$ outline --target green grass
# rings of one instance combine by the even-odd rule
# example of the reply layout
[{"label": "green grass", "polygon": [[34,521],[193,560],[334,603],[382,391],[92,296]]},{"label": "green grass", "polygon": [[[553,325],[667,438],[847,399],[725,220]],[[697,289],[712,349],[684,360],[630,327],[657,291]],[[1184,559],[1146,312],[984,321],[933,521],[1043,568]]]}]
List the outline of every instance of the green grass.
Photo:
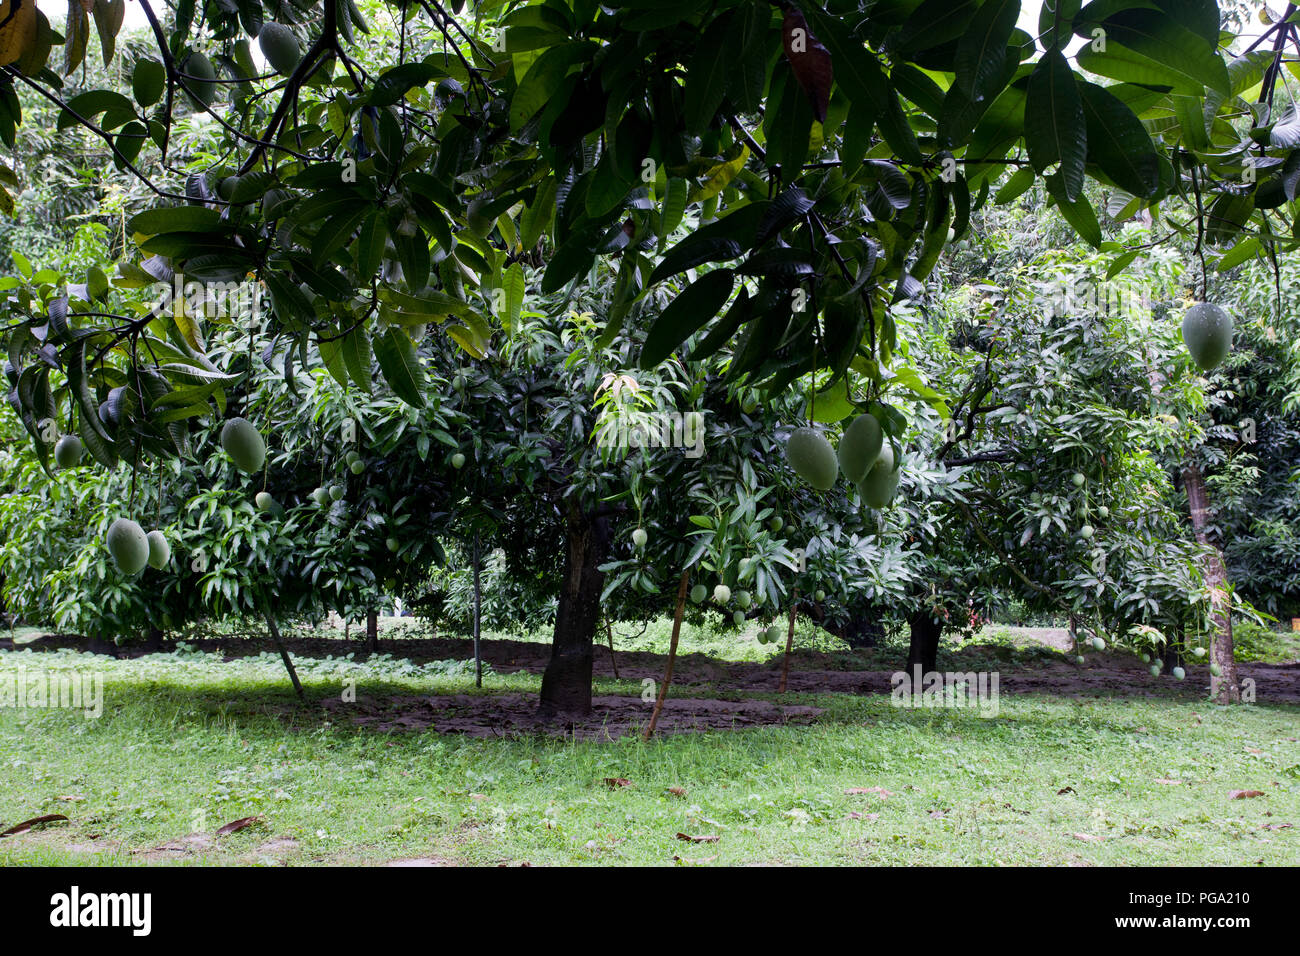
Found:
[{"label": "green grass", "polygon": [[[1061,699],[1002,695],[1000,717],[982,720],[971,710],[895,710],[885,695],[789,695],[789,701],[826,708],[817,724],[577,744],[555,739],[473,739],[430,733],[383,733],[326,721],[319,708],[296,709],[277,659],[269,654],[235,661],[186,651],[125,661],[75,654],[0,653],[0,674],[58,668],[104,675],[105,713],[96,721],[70,711],[0,708],[0,829],[41,814],[66,813],[72,821],[0,840],[0,864],[255,863],[367,863],[429,857],[459,863],[672,864],[678,859],[719,864],[1294,864],[1300,844],[1300,748],[1296,708],[1256,706],[1229,709],[1159,698]],[[411,663],[384,657],[370,662],[299,659],[303,680],[313,697],[337,696],[344,676],[357,680],[360,695],[474,691],[463,662]],[[268,822],[179,854],[132,854],[254,814]],[[536,676],[487,674],[484,693],[538,690]],[[639,693],[634,682],[601,682],[598,693]],[[716,843],[687,843],[677,833],[720,836]],[[847,795],[846,789],[883,787],[890,795]],[[1263,790],[1256,799],[1231,800],[1230,790]],[[602,780],[627,777],[631,786],[611,790]]]},{"label": "green grass", "polygon": [[1287,630],[1267,628],[1251,623],[1234,625],[1234,658],[1239,661],[1255,661],[1263,663],[1289,663],[1300,659],[1300,633]]}]

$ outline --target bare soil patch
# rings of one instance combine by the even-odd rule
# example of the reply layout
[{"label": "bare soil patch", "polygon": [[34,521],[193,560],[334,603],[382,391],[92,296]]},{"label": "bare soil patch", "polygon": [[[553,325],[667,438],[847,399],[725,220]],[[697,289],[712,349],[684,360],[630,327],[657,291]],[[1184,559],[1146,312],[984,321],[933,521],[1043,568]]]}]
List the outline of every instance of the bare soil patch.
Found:
[{"label": "bare soil patch", "polygon": [[[431,731],[487,738],[528,735],[564,736],[584,740],[611,740],[640,731],[649,720],[652,705],[637,697],[595,696],[590,718],[558,723],[538,719],[536,695],[514,694],[449,695],[360,698],[353,704],[330,698],[322,703],[332,718],[383,731]],[[775,704],[767,701],[728,701],[705,698],[668,698],[657,724],[657,732],[673,733],[747,729],[761,726],[811,722],[824,711],[817,707]]]},{"label": "bare soil patch", "polygon": [[[1017,663],[1009,659],[998,666],[1000,694],[1047,694],[1078,697],[1123,696],[1169,696],[1190,700],[1204,699],[1209,678],[1205,666],[1190,666],[1186,681],[1176,682],[1168,673],[1154,679],[1135,657],[1108,653],[1088,655],[1088,663],[1080,668],[1067,659]],[[894,667],[884,667],[872,651],[836,656],[801,649],[793,654],[787,690],[800,693],[889,693]],[[679,655],[674,672],[674,686],[693,694],[723,691],[742,693],[776,693],[780,679],[780,657],[761,663],[720,661],[701,654]],[[1239,663],[1240,678],[1253,680],[1258,704],[1300,704],[1300,663],[1276,664]],[[482,642],[482,659],[498,673],[542,673],[550,657],[550,645],[535,642],[495,640]],[[472,642],[462,637],[380,640],[380,652],[417,662],[472,658]],[[65,647],[129,658],[156,651],[133,643],[116,647],[73,635],[52,635],[16,648],[8,639],[0,638],[0,650],[28,649],[53,651]],[[294,657],[366,656],[360,641],[297,637],[285,640]],[[618,674],[624,680],[663,680],[665,655],[646,652],[617,651]],[[219,638],[190,642],[200,649],[221,654],[232,660],[275,650],[269,639]],[[616,725],[648,719],[649,708],[637,698],[629,698],[626,710],[608,715]],[[531,732],[532,725],[523,716],[535,707],[535,699],[528,699],[528,706],[502,714],[508,725],[520,732]],[[592,671],[597,678],[614,677],[608,648],[595,646]],[[964,647],[957,651],[951,670],[970,670],[960,662],[967,653],[987,652],[988,648]],[[1053,646],[1062,638],[1050,633],[1044,642]],[[486,699],[504,703],[508,695],[494,695]],[[718,714],[701,720],[727,720]]]}]

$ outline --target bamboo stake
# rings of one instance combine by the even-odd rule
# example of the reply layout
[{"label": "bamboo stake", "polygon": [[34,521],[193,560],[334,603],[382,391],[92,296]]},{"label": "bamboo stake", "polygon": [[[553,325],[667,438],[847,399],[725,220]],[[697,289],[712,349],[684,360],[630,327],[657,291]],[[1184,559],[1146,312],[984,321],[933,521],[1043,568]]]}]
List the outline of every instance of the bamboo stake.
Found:
[{"label": "bamboo stake", "polygon": [[611,664],[613,669],[613,673],[616,680],[620,679],[617,666],[612,633],[612,624],[609,618],[606,618],[608,643],[611,657]]},{"label": "bamboo stake", "polygon": [[689,571],[684,571],[680,580],[669,652],[664,681],[661,687],[648,725],[643,733],[643,741],[648,741],[654,732],[672,677],[689,580]]},{"label": "bamboo stake", "polygon": [[788,674],[794,634],[799,593],[797,589],[793,592],[793,600],[790,608],[788,630],[782,670],[782,674],[778,692],[784,694],[787,688]]}]

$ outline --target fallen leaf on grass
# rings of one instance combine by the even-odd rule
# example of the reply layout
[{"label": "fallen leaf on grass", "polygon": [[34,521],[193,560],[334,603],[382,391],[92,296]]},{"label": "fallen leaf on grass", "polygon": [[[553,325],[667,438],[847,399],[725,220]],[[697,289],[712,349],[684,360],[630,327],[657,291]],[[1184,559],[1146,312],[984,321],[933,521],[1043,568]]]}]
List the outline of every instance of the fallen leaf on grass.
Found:
[{"label": "fallen leaf on grass", "polygon": [[684,833],[678,832],[676,838],[683,841],[695,843],[715,843],[720,841],[720,835],[688,835]]},{"label": "fallen leaf on grass", "polygon": [[64,795],[55,797],[56,800],[67,802],[83,802],[86,798],[82,795]]},{"label": "fallen leaf on grass", "polygon": [[1280,830],[1293,828],[1293,825],[1289,823],[1276,823],[1274,824],[1265,824],[1261,826],[1261,829],[1268,830]]},{"label": "fallen leaf on grass", "polygon": [[687,792],[684,788],[675,786],[667,788],[667,792],[672,795],[679,798],[684,798]]},{"label": "fallen leaf on grass", "polygon": [[1075,794],[1077,795],[1077,791],[1071,786],[1067,786],[1062,788],[1057,791],[1057,795],[1064,795],[1068,793]]},{"label": "fallen leaf on grass", "polygon": [[603,778],[603,783],[611,789],[615,789],[627,787],[631,785],[630,779],[618,777],[611,777],[609,778]]},{"label": "fallen leaf on grass", "polygon": [[1264,795],[1262,791],[1254,790],[1235,790],[1230,792],[1229,799],[1233,800],[1255,798]]},{"label": "fallen leaf on grass", "polygon": [[23,833],[38,825],[54,822],[68,821],[68,817],[61,814],[49,814],[24,821],[0,833],[0,838]]},{"label": "fallen leaf on grass", "polygon": [[860,788],[850,788],[844,792],[848,795],[859,795],[876,794],[883,800],[894,794],[883,787],[878,787]]},{"label": "fallen leaf on grass", "polygon": [[1084,833],[1074,833],[1073,836],[1082,841],[1098,841],[1104,838],[1101,837]]},{"label": "fallen leaf on grass", "polygon": [[1245,750],[1249,753],[1256,755],[1260,755],[1265,752],[1261,750],[1256,748],[1246,747]]},{"label": "fallen leaf on grass", "polygon": [[862,820],[868,822],[872,822],[879,819],[880,814],[876,813],[868,813],[864,814],[856,811],[851,811],[848,815],[849,819]]},{"label": "fallen leaf on grass", "polygon": [[215,834],[219,837],[227,836],[243,830],[256,824],[265,822],[265,818],[259,815],[242,818],[228,823],[217,830]]},{"label": "fallen leaf on grass", "polygon": [[488,797],[484,794],[478,793],[470,793],[469,795],[470,799],[477,801],[485,800]]}]

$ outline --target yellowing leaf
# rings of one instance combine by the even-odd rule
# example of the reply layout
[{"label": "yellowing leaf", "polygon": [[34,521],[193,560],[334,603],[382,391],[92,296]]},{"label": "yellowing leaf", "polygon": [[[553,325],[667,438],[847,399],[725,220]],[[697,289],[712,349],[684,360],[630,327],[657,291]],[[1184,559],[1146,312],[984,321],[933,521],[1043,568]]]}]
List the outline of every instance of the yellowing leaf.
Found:
[{"label": "yellowing leaf", "polygon": [[700,186],[692,189],[689,199],[691,203],[708,200],[720,194],[741,171],[749,157],[749,148],[743,145],[740,155],[733,160],[715,165],[706,171],[705,180]]}]

